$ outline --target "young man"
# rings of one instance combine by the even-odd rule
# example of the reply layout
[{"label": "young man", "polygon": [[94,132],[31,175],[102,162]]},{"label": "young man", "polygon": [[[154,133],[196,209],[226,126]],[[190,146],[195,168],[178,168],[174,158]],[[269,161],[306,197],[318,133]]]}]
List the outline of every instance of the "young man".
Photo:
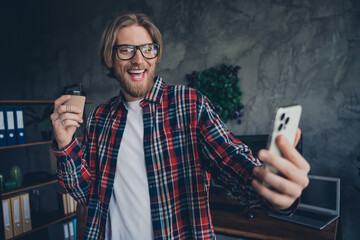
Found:
[{"label": "young man", "polygon": [[[276,140],[285,158],[275,156],[266,150],[259,151],[259,159],[273,166],[281,172],[286,178],[271,173],[262,168],[259,160],[252,156],[251,151],[231,134],[219,118],[209,100],[196,90],[182,86],[169,86],[159,77],[155,77],[156,64],[160,61],[162,48],[162,39],[159,31],[147,16],[140,14],[125,14],[118,17],[108,25],[103,34],[100,46],[100,61],[109,69],[109,76],[116,78],[121,88],[118,96],[95,108],[89,116],[81,147],[74,135],[76,129],[83,120],[76,115],[81,109],[64,104],[70,96],[63,96],[55,101],[55,110],[51,116],[56,140],[53,147],[58,160],[58,176],[60,183],[79,203],[89,206],[85,235],[86,239],[215,239],[209,206],[209,192],[210,174],[215,181],[228,187],[236,198],[245,205],[266,207],[273,210],[289,214],[295,209],[302,191],[308,184],[309,163],[281,136]],[[271,190],[263,185],[263,180],[277,190]]]}]

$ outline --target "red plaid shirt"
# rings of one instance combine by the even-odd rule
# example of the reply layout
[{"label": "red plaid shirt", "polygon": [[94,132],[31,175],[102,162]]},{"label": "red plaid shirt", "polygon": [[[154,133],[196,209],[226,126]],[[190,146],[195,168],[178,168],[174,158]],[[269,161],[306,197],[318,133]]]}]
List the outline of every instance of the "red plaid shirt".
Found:
[{"label": "red plaid shirt", "polygon": [[[141,103],[143,110],[144,132],[144,149],[150,197],[154,239],[215,239],[209,206],[209,195],[210,173],[214,181],[228,187],[239,201],[247,205],[261,205],[263,201],[253,190],[250,183],[253,168],[260,165],[259,161],[253,157],[250,150],[230,133],[218,116],[209,100],[196,90],[183,86],[171,86],[164,83],[161,78],[157,76],[153,88]],[[89,116],[81,148],[76,138],[64,149],[58,150],[54,144],[54,151],[58,159],[58,177],[61,185],[80,203],[89,206],[85,235],[85,239],[104,239],[105,229],[110,199],[112,195],[118,153],[126,121],[127,111],[120,93],[120,95],[95,108]]]}]

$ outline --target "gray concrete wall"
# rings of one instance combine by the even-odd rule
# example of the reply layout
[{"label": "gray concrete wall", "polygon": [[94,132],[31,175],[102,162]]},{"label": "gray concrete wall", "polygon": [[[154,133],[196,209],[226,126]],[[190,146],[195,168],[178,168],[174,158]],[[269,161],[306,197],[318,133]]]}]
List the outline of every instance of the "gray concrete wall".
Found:
[{"label": "gray concrete wall", "polygon": [[360,164],[360,87],[360,2],[356,0],[214,0],[158,1],[142,0],[136,1],[124,0],[120,1],[38,1],[8,2],[1,10],[2,34],[2,73],[0,99],[55,99],[63,85],[84,82],[89,97],[98,104],[117,94],[118,86],[114,80],[106,77],[106,71],[99,63],[97,50],[101,32],[108,21],[123,11],[140,11],[150,15],[164,36],[164,52],[163,59],[158,66],[158,72],[169,84],[187,84],[184,74],[222,64],[241,65],[240,75],[245,111],[242,124],[228,123],[229,128],[236,134],[267,134],[275,106],[299,103],[304,107],[301,125],[303,133],[304,155],[312,166],[311,174],[340,177],[342,182],[342,200],[341,227],[344,239],[360,239],[360,231],[357,225],[360,214]]}]

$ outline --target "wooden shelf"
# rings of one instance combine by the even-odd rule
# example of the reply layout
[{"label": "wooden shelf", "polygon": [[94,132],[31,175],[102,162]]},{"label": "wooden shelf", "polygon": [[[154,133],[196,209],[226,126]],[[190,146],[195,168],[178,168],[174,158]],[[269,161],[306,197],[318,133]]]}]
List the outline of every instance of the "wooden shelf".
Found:
[{"label": "wooden shelf", "polygon": [[50,179],[50,180],[37,184],[32,185],[28,186],[24,186],[17,189],[6,192],[5,192],[1,194],[2,198],[16,194],[22,192],[37,188],[52,184],[56,183],[59,181],[56,179]]},{"label": "wooden shelf", "polygon": [[76,212],[69,214],[65,215],[61,212],[59,211],[55,211],[55,212],[44,214],[38,215],[34,217],[32,215],[32,230],[28,231],[10,239],[18,239],[35,232],[48,227],[52,225],[56,224],[68,219],[76,216]]},{"label": "wooden shelf", "polygon": [[[32,104],[53,104],[54,102],[54,100],[0,100],[0,105],[14,105],[19,104],[23,105]],[[94,101],[87,100],[86,102],[87,104],[94,103],[96,102]]]},{"label": "wooden shelf", "polygon": [[13,145],[0,147],[0,150],[5,149],[19,148],[22,147],[34,146],[39,145],[48,144],[52,142],[52,140],[47,140],[49,141],[44,141],[34,142],[22,144]]},{"label": "wooden shelf", "polygon": [[0,100],[0,104],[51,104],[55,102],[52,100]]},{"label": "wooden shelf", "polygon": [[[7,149],[19,148],[24,147],[40,145],[53,143],[51,142],[54,140],[49,140],[47,141],[31,142],[32,143],[19,144],[7,146],[0,147],[0,150]],[[80,142],[82,138],[81,136],[76,138],[79,140]]]}]

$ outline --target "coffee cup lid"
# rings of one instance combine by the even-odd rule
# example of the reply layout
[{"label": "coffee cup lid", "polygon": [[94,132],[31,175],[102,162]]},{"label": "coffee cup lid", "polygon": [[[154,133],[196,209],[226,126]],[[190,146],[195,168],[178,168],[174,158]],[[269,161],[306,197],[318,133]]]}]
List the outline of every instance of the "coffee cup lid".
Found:
[{"label": "coffee cup lid", "polygon": [[66,89],[68,90],[64,90],[62,93],[62,95],[73,95],[86,96],[86,93],[84,91],[78,90],[72,90]]},{"label": "coffee cup lid", "polygon": [[81,82],[80,84],[75,84],[67,86],[64,87],[62,93],[62,95],[71,95],[86,96],[85,90],[84,92],[83,90]]}]

